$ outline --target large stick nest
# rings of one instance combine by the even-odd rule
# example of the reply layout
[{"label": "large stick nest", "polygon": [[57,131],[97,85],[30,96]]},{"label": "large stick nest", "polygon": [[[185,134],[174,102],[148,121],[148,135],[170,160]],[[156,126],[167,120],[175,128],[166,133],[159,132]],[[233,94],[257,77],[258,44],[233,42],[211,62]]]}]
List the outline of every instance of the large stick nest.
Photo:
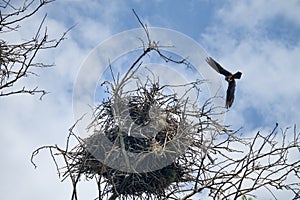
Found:
[{"label": "large stick nest", "polygon": [[[153,195],[161,199],[165,194],[165,189],[168,189],[171,184],[177,185],[188,177],[189,169],[188,163],[183,161],[184,156],[179,157],[191,144],[192,138],[201,131],[199,128],[192,120],[187,118],[199,117],[199,113],[194,113],[187,110],[188,101],[184,98],[179,100],[176,94],[163,94],[163,87],[159,87],[158,83],[150,83],[148,82],[144,85],[140,86],[135,90],[120,94],[115,94],[107,100],[102,102],[97,108],[95,112],[95,119],[88,128],[93,129],[93,134],[89,137],[85,139],[69,154],[71,173],[83,174],[88,177],[92,177],[96,175],[101,177],[106,186],[102,192],[105,194],[112,194],[111,199],[121,195],[124,197],[131,196]],[[201,82],[190,83],[190,87],[194,87]],[[168,163],[160,163],[162,159],[170,161]],[[115,158],[119,158],[118,163],[114,163]],[[109,166],[112,165],[117,165],[118,169]],[[106,137],[109,142],[103,142]],[[132,158],[138,156],[138,158]]]}]

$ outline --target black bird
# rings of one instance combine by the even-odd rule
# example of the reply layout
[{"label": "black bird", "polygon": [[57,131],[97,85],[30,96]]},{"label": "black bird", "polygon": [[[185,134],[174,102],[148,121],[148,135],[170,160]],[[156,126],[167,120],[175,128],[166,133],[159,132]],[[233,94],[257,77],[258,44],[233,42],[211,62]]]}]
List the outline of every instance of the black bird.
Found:
[{"label": "black bird", "polygon": [[234,100],[234,95],[236,84],[235,79],[240,79],[242,74],[240,71],[239,73],[239,71],[234,74],[231,73],[226,70],[217,62],[212,58],[211,57],[207,57],[206,60],[207,63],[219,73],[225,76],[225,80],[228,82],[228,86],[226,98],[226,107],[227,109],[230,108]]}]

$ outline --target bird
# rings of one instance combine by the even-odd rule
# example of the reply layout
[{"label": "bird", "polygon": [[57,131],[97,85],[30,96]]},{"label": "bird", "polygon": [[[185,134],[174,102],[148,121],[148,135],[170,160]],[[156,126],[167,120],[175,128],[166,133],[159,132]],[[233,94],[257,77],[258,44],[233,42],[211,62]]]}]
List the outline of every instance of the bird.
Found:
[{"label": "bird", "polygon": [[226,97],[226,102],[225,106],[227,109],[231,107],[233,103],[234,99],[234,95],[236,84],[235,79],[240,79],[242,74],[240,71],[239,73],[239,71],[234,74],[226,70],[216,61],[212,58],[211,57],[207,57],[206,60],[207,63],[214,69],[219,73],[225,76],[225,79],[228,83],[228,85]]}]

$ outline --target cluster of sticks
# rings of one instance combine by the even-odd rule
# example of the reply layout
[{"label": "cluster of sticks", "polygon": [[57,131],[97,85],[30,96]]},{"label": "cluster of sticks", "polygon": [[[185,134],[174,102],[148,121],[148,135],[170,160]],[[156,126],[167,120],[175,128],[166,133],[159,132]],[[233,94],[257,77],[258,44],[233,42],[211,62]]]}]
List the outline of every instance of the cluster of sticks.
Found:
[{"label": "cluster of sticks", "polygon": [[[94,128],[94,134],[85,140],[78,148],[73,158],[70,158],[70,169],[75,170],[78,177],[81,173],[90,176],[98,176],[102,178],[102,197],[107,194],[111,194],[110,200],[120,196],[124,199],[131,196],[142,197],[143,195],[150,196],[154,196],[158,199],[162,199],[165,195],[165,190],[173,183],[179,183],[187,172],[184,166],[176,160],[171,158],[184,152],[183,148],[188,146],[190,134],[193,134],[194,127],[187,128],[187,121],[181,117],[184,113],[180,104],[175,95],[164,95],[160,92],[161,88],[156,84],[152,84],[150,88],[140,87],[135,91],[135,95],[119,96],[102,103],[97,109],[97,113],[95,119],[90,128]],[[159,158],[170,161],[163,167]],[[184,132],[180,127],[186,127]],[[159,116],[156,112],[159,107]],[[148,166],[150,161],[152,167]]]},{"label": "cluster of sticks", "polygon": [[[57,168],[63,179],[70,177],[72,180],[74,188],[72,199],[77,199],[77,195],[76,186],[82,176],[89,178],[96,178],[98,181],[99,195],[99,199],[107,198],[114,199],[118,197],[124,199],[135,197],[140,199],[152,197],[154,199],[169,199],[173,194],[166,195],[166,190],[176,191],[181,183],[189,181],[189,174],[192,168],[193,162],[185,157],[185,151],[188,149],[202,148],[203,144],[193,142],[194,137],[200,137],[204,130],[209,127],[208,122],[205,129],[204,122],[198,121],[206,115],[206,119],[210,119],[202,108],[202,113],[187,109],[189,92],[185,94],[186,98],[178,98],[177,94],[164,94],[163,90],[166,86],[159,87],[159,84],[147,78],[146,83],[138,86],[138,88],[129,92],[124,92],[124,90],[116,90],[119,86],[115,84],[111,91],[112,95],[108,100],[102,102],[96,109],[94,113],[94,121],[90,124],[89,129],[93,129],[93,134],[87,138],[83,139],[77,137],[72,131],[74,127],[72,127],[69,137],[74,136],[79,144],[69,151],[68,147],[70,138],[68,138],[66,149],[60,149],[58,146],[52,147],[47,146],[42,148],[49,148],[56,164],[56,155],[63,156],[66,166],[62,168]],[[181,86],[191,89],[201,84],[201,82],[194,82]],[[57,155],[52,153],[53,148],[58,151]],[[32,156],[36,155],[40,149],[38,149]],[[199,124],[203,125],[200,130]]]}]

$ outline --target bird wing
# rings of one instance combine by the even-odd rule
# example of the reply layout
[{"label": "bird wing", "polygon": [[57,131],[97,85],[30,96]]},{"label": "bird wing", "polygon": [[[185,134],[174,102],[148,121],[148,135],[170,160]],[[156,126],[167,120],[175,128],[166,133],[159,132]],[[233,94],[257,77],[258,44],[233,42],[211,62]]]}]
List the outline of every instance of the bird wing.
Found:
[{"label": "bird wing", "polygon": [[219,73],[225,76],[229,76],[233,74],[223,68],[221,65],[212,58],[211,57],[207,57],[206,60],[207,63]]},{"label": "bird wing", "polygon": [[230,108],[233,103],[234,99],[234,96],[236,84],[234,79],[228,83],[228,86],[226,98],[226,107],[227,109]]},{"label": "bird wing", "polygon": [[232,78],[236,79],[240,79],[242,74],[241,72],[238,72],[234,74],[233,73]]}]

